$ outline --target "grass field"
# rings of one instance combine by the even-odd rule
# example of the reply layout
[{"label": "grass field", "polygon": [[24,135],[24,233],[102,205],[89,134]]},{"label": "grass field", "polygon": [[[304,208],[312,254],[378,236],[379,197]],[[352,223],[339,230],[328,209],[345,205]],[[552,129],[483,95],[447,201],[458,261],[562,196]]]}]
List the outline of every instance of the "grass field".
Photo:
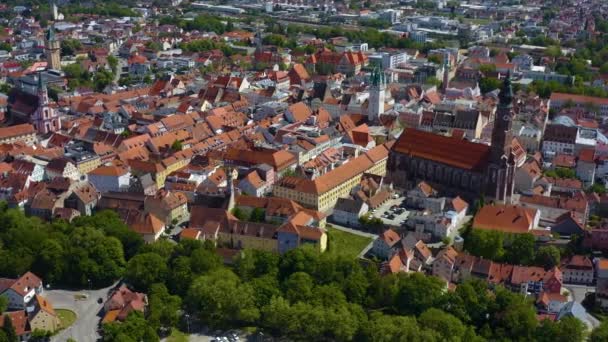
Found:
[{"label": "grass field", "polygon": [[60,320],[60,326],[59,330],[65,329],[73,324],[77,318],[77,317],[76,313],[70,310],[64,309],[55,309],[55,311]]},{"label": "grass field", "polygon": [[334,255],[341,255],[349,257],[356,258],[365,247],[371,242],[371,238],[364,237],[329,227],[328,230],[328,246],[327,253]]},{"label": "grass field", "polygon": [[188,342],[189,340],[188,336],[184,333],[183,333],[176,329],[172,329],[172,331],[171,335],[167,338],[167,342]]}]

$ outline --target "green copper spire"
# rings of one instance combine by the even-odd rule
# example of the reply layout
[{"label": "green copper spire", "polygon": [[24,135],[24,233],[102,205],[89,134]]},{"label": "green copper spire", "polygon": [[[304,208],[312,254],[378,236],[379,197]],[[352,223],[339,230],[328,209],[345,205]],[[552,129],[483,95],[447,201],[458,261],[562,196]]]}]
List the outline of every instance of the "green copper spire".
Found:
[{"label": "green copper spire", "polygon": [[375,87],[379,87],[384,85],[385,81],[384,77],[384,73],[378,67],[374,67],[371,74],[371,85]]},{"label": "green copper spire", "polygon": [[47,33],[46,37],[47,41],[54,41],[55,39],[55,33],[54,24],[52,24],[47,32]]}]

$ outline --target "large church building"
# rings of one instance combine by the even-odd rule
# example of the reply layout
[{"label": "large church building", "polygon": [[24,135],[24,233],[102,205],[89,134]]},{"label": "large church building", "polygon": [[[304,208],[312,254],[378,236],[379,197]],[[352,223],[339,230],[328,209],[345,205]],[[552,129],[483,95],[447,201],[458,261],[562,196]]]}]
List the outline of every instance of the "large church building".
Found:
[{"label": "large church building", "polygon": [[513,142],[511,127],[513,116],[513,93],[510,77],[506,76],[501,92],[492,133],[491,146],[484,144],[471,142],[460,138],[443,136],[415,129],[405,129],[390,151],[388,166],[389,177],[395,186],[410,189],[418,182],[424,180],[448,194],[456,194],[471,199],[476,199],[483,195],[488,200],[492,199],[504,203],[510,203],[513,193],[513,185],[515,169],[515,157],[512,146]]}]

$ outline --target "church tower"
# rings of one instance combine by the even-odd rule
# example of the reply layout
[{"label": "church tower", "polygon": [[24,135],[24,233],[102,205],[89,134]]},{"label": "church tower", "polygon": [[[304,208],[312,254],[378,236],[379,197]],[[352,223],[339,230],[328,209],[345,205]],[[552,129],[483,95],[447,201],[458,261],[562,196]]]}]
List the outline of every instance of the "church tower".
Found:
[{"label": "church tower", "polygon": [[511,83],[510,72],[504,80],[503,86],[499,94],[499,103],[495,114],[494,125],[492,133],[491,150],[491,158],[493,162],[497,162],[503,158],[503,156],[507,156],[510,154],[512,139],[512,123],[514,114],[513,111],[513,91]]},{"label": "church tower", "polygon": [[46,134],[60,130],[60,118],[58,114],[49,104],[48,92],[46,87],[43,83],[41,75],[38,73],[38,88],[37,92],[39,104],[37,110],[33,114],[31,118],[32,123],[39,134]]},{"label": "church tower", "polygon": [[60,43],[55,36],[54,28],[55,27],[51,26],[48,31],[46,37],[46,42],[45,49],[47,61],[47,69],[59,70],[61,69],[60,52],[61,48]]},{"label": "church tower", "polygon": [[442,92],[445,94],[449,86],[450,74],[451,69],[450,62],[450,57],[449,53],[446,52],[444,55],[444,59],[443,63],[444,67],[443,77],[442,86]]},{"label": "church tower", "polygon": [[487,181],[488,194],[492,195],[496,201],[503,203],[510,203],[513,193],[513,188],[515,169],[515,159],[512,150],[512,122],[514,117],[513,106],[513,92],[510,75],[510,72],[505,79],[501,90],[499,94],[499,103],[496,112],[492,134],[492,138],[490,150],[490,157],[488,169],[489,174]]},{"label": "church tower", "polygon": [[386,93],[386,85],[384,73],[378,68],[374,68],[371,75],[371,84],[369,92],[368,110],[368,122],[377,122],[379,118],[385,111],[384,110]]}]

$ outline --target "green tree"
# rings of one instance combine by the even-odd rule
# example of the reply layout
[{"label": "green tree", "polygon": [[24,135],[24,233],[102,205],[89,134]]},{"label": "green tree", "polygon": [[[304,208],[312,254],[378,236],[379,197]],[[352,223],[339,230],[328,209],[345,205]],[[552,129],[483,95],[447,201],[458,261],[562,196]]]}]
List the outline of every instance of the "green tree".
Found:
[{"label": "green tree", "polygon": [[61,42],[61,56],[71,56],[75,55],[76,52],[82,49],[82,45],[79,40],[75,39],[67,38],[69,39],[63,39]]},{"label": "green tree", "polygon": [[159,338],[154,329],[144,317],[142,313],[138,311],[132,311],[127,317],[124,322],[115,322],[103,325],[103,341],[111,342],[120,341],[128,342],[132,341],[137,342],[137,341],[158,342]]},{"label": "green tree", "polygon": [[503,247],[504,243],[504,234],[497,231],[489,231],[472,228],[465,239],[465,244],[464,248],[473,255],[483,257],[492,260],[501,260],[505,252]]},{"label": "green tree", "polygon": [[199,318],[213,326],[229,326],[230,323],[251,323],[256,321],[259,317],[259,311],[255,304],[253,289],[249,284],[241,282],[239,278],[231,271],[226,269],[218,269],[208,274],[195,279],[192,283],[187,296],[187,302],[191,311],[198,313]]},{"label": "green tree", "polygon": [[193,272],[199,274],[203,274],[213,270],[221,267],[223,263],[219,255],[212,250],[202,248],[196,250],[192,252],[190,259],[191,264],[191,268]]},{"label": "green tree", "polygon": [[308,273],[300,272],[296,272],[289,276],[283,284],[284,290],[286,297],[290,302],[295,303],[299,301],[305,302],[311,299],[313,294],[314,284],[312,277]]},{"label": "green tree", "polygon": [[169,294],[168,290],[164,284],[154,284],[150,287],[150,291],[148,295],[149,303],[147,320],[157,329],[164,327],[175,327],[179,322],[180,316],[181,298],[178,296]]},{"label": "green tree", "polygon": [[6,336],[8,342],[16,342],[20,341],[16,333],[12,320],[9,315],[4,315],[4,319],[2,329]]},{"label": "green tree", "polygon": [[525,341],[532,340],[534,336],[538,323],[536,316],[536,311],[532,305],[521,296],[499,286],[496,290],[496,305],[494,308],[499,315],[490,315],[496,319],[493,321],[494,333],[497,337],[510,340]]},{"label": "green tree", "polygon": [[167,276],[168,272],[166,261],[160,255],[153,253],[143,253],[135,256],[128,262],[125,276],[125,280],[132,285],[138,290],[146,292],[152,284],[164,282]]},{"label": "green tree", "polygon": [[107,59],[107,61],[111,69],[113,74],[116,75],[118,72],[118,60],[115,56],[111,55],[109,55]]},{"label": "green tree", "polygon": [[592,186],[587,189],[587,192],[593,193],[597,193],[601,195],[605,194],[606,192],[606,188],[604,184],[598,183],[594,183]]},{"label": "green tree", "polygon": [[143,237],[128,227],[115,211],[107,210],[102,210],[91,216],[81,216],[77,218],[72,222],[74,226],[81,227],[94,228],[103,232],[105,235],[117,238],[122,244],[125,256],[128,259],[135,255],[144,244]]},{"label": "green tree", "polygon": [[518,265],[530,265],[534,262],[535,254],[535,237],[531,234],[527,233],[525,234],[514,234],[510,239],[510,243],[507,242],[508,247],[506,248],[506,252],[504,258],[506,262],[511,264]]},{"label": "green tree", "polygon": [[466,330],[465,325],[456,317],[441,310],[435,308],[431,308],[421,314],[419,321],[422,326],[428,329],[436,332],[440,335],[441,339],[445,341],[449,340],[454,341],[459,341],[464,337]]},{"label": "green tree", "polygon": [[489,74],[494,73],[497,71],[496,66],[495,64],[484,64],[479,67],[479,71],[483,73],[485,75]]},{"label": "green tree", "polygon": [[0,295],[0,312],[5,312],[7,310],[8,304],[8,298],[6,296]]},{"label": "green tree", "polygon": [[543,246],[538,249],[536,256],[536,264],[545,268],[545,269],[549,269],[554,267],[558,265],[561,259],[560,250],[554,246]]},{"label": "green tree", "polygon": [[171,261],[171,265],[168,285],[173,293],[175,293],[181,296],[185,296],[187,292],[189,286],[192,282],[194,276],[191,269],[191,262],[189,257],[185,256],[180,256]]},{"label": "green tree", "polygon": [[495,78],[488,77],[484,77],[480,79],[479,83],[480,91],[484,94],[492,91],[498,89],[500,89],[502,85],[501,81]]},{"label": "green tree", "polygon": [[547,319],[543,320],[537,328],[535,340],[539,342],[581,342],[585,340],[586,334],[586,327],[584,323],[577,318],[568,316],[563,318],[558,321],[554,321]]},{"label": "green tree", "polygon": [[12,51],[12,47],[9,43],[5,42],[0,42],[0,51],[5,51],[10,52]]},{"label": "green tree", "polygon": [[100,230],[87,229],[78,227],[69,235],[68,249],[65,254],[68,267],[64,281],[76,285],[102,286],[111,284],[123,274],[125,265],[125,261],[123,248],[119,240],[115,237],[105,236]]},{"label": "green tree", "polygon": [[419,315],[426,310],[435,306],[442,300],[445,284],[437,278],[428,276],[418,273],[412,273],[412,274],[401,276],[398,286],[395,302],[397,312],[404,315]]},{"label": "green tree", "polygon": [[254,208],[251,212],[249,217],[249,221],[254,222],[264,222],[265,220],[265,210],[261,208]]},{"label": "green tree", "polygon": [[384,342],[395,341],[436,341],[434,334],[426,330],[419,326],[414,317],[411,317],[386,315],[379,312],[372,312],[368,321],[362,329],[363,341],[380,341]]},{"label": "green tree", "polygon": [[182,143],[178,140],[176,140],[172,143],[171,148],[174,151],[181,151],[183,148]]},{"label": "green tree", "polygon": [[244,221],[248,219],[248,215],[240,208],[236,207],[232,209],[232,215],[233,215],[238,219],[242,221]]},{"label": "green tree", "polygon": [[589,337],[589,341],[592,342],[603,342],[608,341],[608,321],[602,321],[601,324],[592,331]]}]

